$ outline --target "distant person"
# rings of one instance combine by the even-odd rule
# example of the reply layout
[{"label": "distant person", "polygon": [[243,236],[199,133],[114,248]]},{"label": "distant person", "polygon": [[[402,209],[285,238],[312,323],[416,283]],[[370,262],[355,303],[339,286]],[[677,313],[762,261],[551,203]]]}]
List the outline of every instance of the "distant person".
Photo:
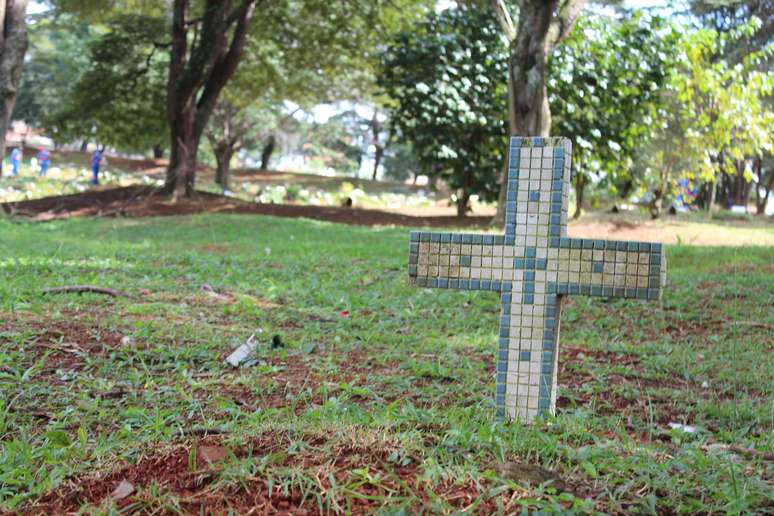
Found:
[{"label": "distant person", "polygon": [[91,161],[93,176],[91,182],[94,186],[99,184],[99,177],[100,167],[104,162],[103,154],[103,150],[97,149],[92,155]]},{"label": "distant person", "polygon": [[44,148],[40,148],[37,157],[39,164],[39,177],[45,177],[50,166],[51,160],[49,151]]},{"label": "distant person", "polygon": [[12,168],[12,176],[18,176],[20,163],[22,158],[22,151],[16,146],[12,151],[10,157],[11,164]]}]

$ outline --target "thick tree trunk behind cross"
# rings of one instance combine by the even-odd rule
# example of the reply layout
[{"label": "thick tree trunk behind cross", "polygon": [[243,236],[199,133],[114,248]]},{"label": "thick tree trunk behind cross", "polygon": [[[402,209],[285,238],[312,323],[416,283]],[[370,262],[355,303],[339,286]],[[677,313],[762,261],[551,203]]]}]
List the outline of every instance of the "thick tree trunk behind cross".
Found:
[{"label": "thick tree trunk behind cross", "polygon": [[28,43],[26,25],[26,12],[27,0],[0,0],[0,176],[2,176],[2,162],[5,157],[5,136],[10,122],[18,91],[24,59]]},{"label": "thick tree trunk behind cross", "polygon": [[[551,115],[547,91],[547,61],[549,52],[568,35],[579,15],[585,0],[523,0],[519,2],[519,16],[517,28],[513,23],[503,0],[491,0],[492,7],[509,42],[508,108],[509,112],[509,134],[513,136],[550,136]],[[504,178],[507,165],[504,163],[501,173],[501,187],[498,199],[497,211],[492,223],[500,226],[504,225],[506,185]]]},{"label": "thick tree trunk behind cross", "polygon": [[[197,154],[200,140],[221,92],[235,72],[243,54],[247,32],[256,4],[263,0],[242,0],[235,5],[231,0],[206,0],[201,21],[187,19],[190,0],[174,0],[170,62],[167,90],[167,114],[171,134],[170,162],[166,174],[165,190],[176,198],[193,195],[196,176]],[[190,39],[188,33],[194,26],[199,30],[195,37]]]}]

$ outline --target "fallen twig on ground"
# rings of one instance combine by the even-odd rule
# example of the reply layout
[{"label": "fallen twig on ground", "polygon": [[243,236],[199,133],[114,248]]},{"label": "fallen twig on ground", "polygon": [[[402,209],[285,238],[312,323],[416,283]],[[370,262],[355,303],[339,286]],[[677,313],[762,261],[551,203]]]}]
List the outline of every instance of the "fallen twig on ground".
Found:
[{"label": "fallen twig on ground", "polygon": [[767,461],[774,461],[774,452],[763,452],[751,448],[747,448],[739,445],[729,445],[728,449],[734,452],[748,457],[761,458]]},{"label": "fallen twig on ground", "polygon": [[219,435],[227,433],[227,430],[222,429],[218,428],[202,428],[199,427],[195,428],[180,429],[179,433],[182,435],[196,436],[207,435]]},{"label": "fallen twig on ground", "polygon": [[774,325],[756,321],[736,321],[733,323],[740,325],[749,326],[757,328],[760,328],[768,330],[774,330]]},{"label": "fallen twig on ground", "polygon": [[69,293],[94,293],[108,295],[112,297],[130,297],[127,293],[107,288],[84,285],[74,285],[69,286],[46,288],[43,291],[43,295]]}]

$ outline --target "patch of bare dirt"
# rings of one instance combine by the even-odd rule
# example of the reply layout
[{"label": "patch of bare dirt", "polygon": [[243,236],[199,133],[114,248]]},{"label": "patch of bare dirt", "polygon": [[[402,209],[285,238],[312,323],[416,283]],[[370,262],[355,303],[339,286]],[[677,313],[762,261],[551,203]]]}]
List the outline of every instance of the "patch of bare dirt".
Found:
[{"label": "patch of bare dirt", "polygon": [[[185,511],[192,514],[224,514],[232,511],[241,514],[305,514],[327,512],[316,502],[316,495],[325,498],[329,492],[336,492],[335,486],[350,486],[351,507],[331,505],[329,510],[357,514],[371,513],[382,504],[379,499],[414,495],[418,506],[438,496],[460,511],[469,506],[489,488],[486,483],[478,485],[471,481],[456,482],[444,481],[437,486],[417,481],[421,473],[422,458],[407,456],[401,447],[375,432],[353,430],[351,435],[331,437],[324,435],[293,436],[276,432],[261,435],[240,446],[232,446],[217,437],[176,444],[163,450],[150,450],[133,463],[126,463],[107,474],[86,474],[67,480],[57,489],[28,506],[24,512],[39,514],[58,514],[77,511],[87,505],[98,505],[108,500],[118,485],[126,481],[135,488],[133,492],[115,503],[122,509],[139,502],[156,503],[146,488],[155,484],[164,496],[175,495]],[[268,474],[246,475],[230,485],[213,490],[218,471],[233,455],[236,459],[252,458],[267,461],[269,473],[273,468],[303,472],[308,482],[304,487],[296,481],[286,492],[277,482],[271,489]],[[512,507],[522,492],[508,490],[497,496],[504,507]],[[487,499],[476,507],[481,514],[497,511],[497,499]],[[525,480],[535,484],[546,480],[524,474],[533,470],[524,464],[516,481]],[[368,481],[359,473],[365,470],[377,481]],[[301,443],[305,445],[295,447],[297,452],[287,452],[292,445]],[[334,503],[345,503],[340,493]],[[554,480],[559,477],[549,473],[547,479]]]},{"label": "patch of bare dirt", "polygon": [[374,226],[395,225],[413,227],[474,227],[488,225],[492,217],[474,216],[460,218],[452,216],[414,216],[377,210],[288,204],[259,204],[199,191],[195,197],[174,202],[158,190],[144,185],[101,190],[97,189],[82,193],[41,199],[0,204],[0,209],[9,214],[28,217],[38,221],[44,221],[84,216],[111,217],[123,216],[136,217],[184,215],[199,213],[236,213],[310,219],[355,225]]},{"label": "patch of bare dirt", "polygon": [[[72,370],[81,368],[85,362],[85,356],[107,355],[111,350],[121,346],[124,335],[115,331],[97,328],[91,323],[85,322],[71,313],[69,318],[55,321],[47,320],[25,321],[25,328],[32,331],[34,336],[26,343],[32,356],[37,358],[47,354],[43,367],[37,374],[41,375],[50,376],[49,380],[53,385],[62,383],[54,373],[60,370]],[[2,327],[4,331],[14,331],[14,325],[8,323]],[[0,341],[0,350],[2,350],[2,341]]]}]

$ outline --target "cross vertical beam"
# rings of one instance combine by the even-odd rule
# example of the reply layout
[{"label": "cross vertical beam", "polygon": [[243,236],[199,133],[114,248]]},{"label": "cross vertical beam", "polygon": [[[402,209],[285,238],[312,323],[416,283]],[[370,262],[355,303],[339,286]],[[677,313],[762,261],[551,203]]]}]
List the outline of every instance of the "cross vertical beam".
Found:
[{"label": "cross vertical beam", "polygon": [[666,261],[661,244],[567,238],[567,223],[571,146],[566,138],[514,138],[510,140],[505,233],[498,235],[411,232],[409,252],[409,276],[413,284],[422,287],[498,291],[501,305],[495,400],[498,414],[531,422],[538,414],[555,411],[557,384],[559,322],[563,297],[567,295],[584,295],[658,300],[666,280]]}]

